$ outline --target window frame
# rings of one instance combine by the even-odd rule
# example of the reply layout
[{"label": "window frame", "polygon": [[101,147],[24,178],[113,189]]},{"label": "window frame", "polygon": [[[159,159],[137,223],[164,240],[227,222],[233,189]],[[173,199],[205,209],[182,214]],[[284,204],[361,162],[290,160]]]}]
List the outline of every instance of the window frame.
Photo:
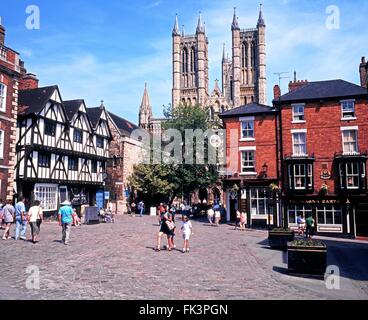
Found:
[{"label": "window frame", "polygon": [[[47,136],[54,137],[56,136],[57,124],[55,121],[47,119],[44,119],[44,135]],[[53,130],[51,131],[49,131],[52,126]]]},{"label": "window frame", "polygon": [[5,131],[1,129],[0,130],[0,159],[4,159],[4,155],[5,143]]},{"label": "window frame", "polygon": [[[249,201],[250,205],[251,216],[261,216],[266,217],[269,213],[269,207],[270,197],[267,196],[267,189],[265,188],[250,188],[249,196],[250,202]],[[260,202],[263,202],[264,208],[264,213],[260,213]],[[256,206],[256,213],[253,213],[253,201],[256,201],[257,205]],[[260,196],[260,192],[264,192],[264,196]]]},{"label": "window frame", "polygon": [[[307,214],[313,215],[313,210],[312,206],[308,205],[289,205],[287,208],[287,214],[288,224],[297,224],[297,218],[299,214],[302,214],[304,218],[304,220],[307,216]],[[294,214],[295,216],[294,222],[291,222],[290,219],[290,212],[293,212],[293,216]]]},{"label": "window frame", "polygon": [[[3,84],[5,83],[0,82],[0,112],[4,112],[5,114],[6,110],[7,92],[7,85]],[[3,88],[1,91],[1,87]]]},{"label": "window frame", "polygon": [[[306,123],[305,116],[305,104],[296,104],[292,105],[292,123]],[[301,113],[300,111],[298,112],[295,111],[296,108],[302,108],[303,111]],[[302,119],[296,119],[296,117],[302,117]]]},{"label": "window frame", "polygon": [[[254,140],[255,136],[255,128],[254,123],[255,123],[254,119],[248,119],[246,120],[242,120],[241,123],[241,139],[248,140]],[[246,128],[244,127],[246,124]],[[250,126],[247,125],[249,124]],[[244,134],[245,133],[247,134]]]},{"label": "window frame", "polygon": [[[293,156],[296,157],[302,157],[307,156],[308,152],[307,151],[307,133],[304,129],[303,131],[292,131],[292,142]],[[296,144],[296,135],[299,135],[304,136],[304,144],[300,144],[301,143]],[[297,147],[299,148],[303,145],[304,145],[304,153],[297,153],[296,151]]]},{"label": "window frame", "polygon": [[[343,219],[342,212],[342,207],[340,207],[332,205],[320,205],[316,207],[316,216],[317,224],[320,225],[324,226],[329,225],[337,225],[342,226],[343,222],[342,217]],[[332,223],[327,223],[327,215],[328,211],[332,213]],[[340,223],[336,223],[336,214],[339,214],[340,218]],[[323,214],[323,222],[321,222],[319,214]]]},{"label": "window frame", "polygon": [[[289,190],[302,191],[310,191],[314,190],[314,171],[313,164],[311,163],[289,163],[288,166],[287,170],[288,172]],[[297,186],[297,179],[301,179],[302,183],[302,186]],[[297,174],[297,168],[302,169],[302,170],[299,170],[299,174]],[[301,173],[303,170],[304,174],[301,174]]]},{"label": "window frame", "polygon": [[[355,100],[342,100],[341,102],[340,100],[341,108],[341,114],[342,120],[354,120],[356,119],[356,115]],[[344,110],[344,106],[346,106],[346,104],[349,104],[352,103],[352,111],[348,111]],[[351,114],[352,112],[352,115],[345,115],[347,114]]]},{"label": "window frame", "polygon": [[[100,149],[104,149],[105,145],[104,142],[104,138],[100,136],[96,136],[96,147]],[[101,144],[102,146],[99,145],[98,140],[101,139],[102,144]]]},{"label": "window frame", "polygon": [[[83,130],[76,128],[74,128],[73,137],[73,142],[80,144],[83,144]],[[76,135],[77,133],[80,134],[80,141],[76,139],[77,135]]]},{"label": "window frame", "polygon": [[[355,155],[359,154],[359,150],[358,137],[359,139],[358,131],[359,131],[357,127],[353,127],[349,128],[341,128],[342,136],[342,144],[343,154],[346,155]],[[353,132],[355,133],[354,138],[356,140],[346,142],[345,139],[345,134],[349,132]],[[346,144],[352,145],[354,142],[354,147],[355,151],[346,151]]]},{"label": "window frame", "polygon": [[[39,153],[38,154],[38,161],[37,159],[38,167],[41,168],[50,168],[51,162],[51,156],[49,154]],[[45,161],[40,161],[43,160]]]},{"label": "window frame", "polygon": [[[241,173],[244,174],[252,174],[256,173],[256,163],[255,154],[255,150],[241,150]],[[251,154],[253,155],[253,159],[251,159],[248,157],[247,157],[246,161],[244,158],[244,154],[246,154],[249,156]],[[244,166],[244,162],[248,162],[248,164],[253,162],[253,166]],[[253,169],[251,170],[243,170],[247,168],[249,169]]]},{"label": "window frame", "polygon": [[[68,160],[68,170],[71,171],[78,171],[79,169],[79,158],[75,157],[69,157]],[[75,165],[73,166],[72,167],[72,162],[75,162]]]},{"label": "window frame", "polygon": [[34,196],[35,200],[39,200],[43,211],[57,211],[59,191],[58,185],[50,184],[35,184],[34,189]]}]

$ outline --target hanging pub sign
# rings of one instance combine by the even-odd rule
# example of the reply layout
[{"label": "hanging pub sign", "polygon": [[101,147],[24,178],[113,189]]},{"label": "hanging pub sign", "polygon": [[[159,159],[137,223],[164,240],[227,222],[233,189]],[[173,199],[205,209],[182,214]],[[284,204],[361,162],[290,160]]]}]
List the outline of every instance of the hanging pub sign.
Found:
[{"label": "hanging pub sign", "polygon": [[324,168],[321,172],[321,179],[323,180],[327,180],[331,179],[331,172],[329,170],[325,169]]}]

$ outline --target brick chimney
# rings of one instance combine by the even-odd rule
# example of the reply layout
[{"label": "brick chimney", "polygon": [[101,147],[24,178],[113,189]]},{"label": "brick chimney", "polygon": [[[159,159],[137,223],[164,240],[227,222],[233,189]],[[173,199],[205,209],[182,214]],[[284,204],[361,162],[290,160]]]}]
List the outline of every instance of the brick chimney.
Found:
[{"label": "brick chimney", "polygon": [[368,84],[368,62],[367,62],[365,57],[362,57],[360,67],[360,74],[361,86],[367,88]]},{"label": "brick chimney", "polygon": [[275,85],[273,89],[274,95],[274,100],[278,100],[281,95],[281,90],[279,85]]},{"label": "brick chimney", "polygon": [[294,81],[290,81],[289,86],[289,92],[292,92],[308,84],[308,81],[306,80],[297,80],[296,73],[296,71],[294,71]]},{"label": "brick chimney", "polygon": [[39,81],[36,75],[31,73],[26,73],[20,81],[19,84],[19,90],[27,90],[34,89],[38,88]]},{"label": "brick chimney", "polygon": [[1,15],[0,18],[0,45],[3,45],[4,47],[5,41],[5,29],[3,25],[2,26]]}]

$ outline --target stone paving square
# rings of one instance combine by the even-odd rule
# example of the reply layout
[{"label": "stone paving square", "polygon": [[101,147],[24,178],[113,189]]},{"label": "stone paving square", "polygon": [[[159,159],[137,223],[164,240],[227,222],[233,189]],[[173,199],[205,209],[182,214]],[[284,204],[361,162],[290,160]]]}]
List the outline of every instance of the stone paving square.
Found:
[{"label": "stone paving square", "polygon": [[[339,265],[341,273],[340,290],[328,290],[323,279],[304,278],[288,275],[285,271],[287,267],[285,253],[269,249],[267,243],[267,232],[257,230],[235,231],[233,225],[223,224],[218,227],[211,227],[205,221],[193,220],[194,234],[190,241],[191,253],[182,254],[182,238],[179,232],[176,238],[177,250],[154,252],[156,236],[159,229],[156,217],[146,216],[142,218],[125,215],[117,218],[115,224],[85,225],[72,229],[70,246],[66,246],[61,243],[61,229],[56,223],[46,223],[42,225],[40,242],[34,246],[31,242],[9,240],[0,242],[0,299],[47,299],[84,300],[88,299],[139,300],[223,300],[274,299],[280,300],[291,299],[368,299],[368,243],[330,239],[326,240],[328,248],[328,264]],[[29,275],[26,271],[29,266],[38,266],[40,273],[40,290],[30,290],[26,288],[26,282]],[[176,222],[179,230],[182,222]]]}]

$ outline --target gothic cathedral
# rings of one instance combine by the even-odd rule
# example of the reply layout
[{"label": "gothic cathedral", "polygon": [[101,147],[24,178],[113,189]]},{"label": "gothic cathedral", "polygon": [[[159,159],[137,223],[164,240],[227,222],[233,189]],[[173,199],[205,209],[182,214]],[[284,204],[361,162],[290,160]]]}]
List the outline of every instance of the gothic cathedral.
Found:
[{"label": "gothic cathedral", "polygon": [[[179,30],[178,16],[176,16],[172,36],[173,50],[172,55],[173,71],[172,106],[177,106],[181,103],[204,106],[210,109],[211,117],[226,110],[243,105],[254,103],[267,105],[266,82],[266,27],[261,6],[256,28],[240,29],[235,8],[231,27],[232,35],[232,60],[227,56],[224,45],[222,61],[222,89],[216,79],[213,91],[209,93],[209,67],[208,40],[205,26],[200,13],[195,34],[186,36],[184,29]],[[151,126],[155,126],[157,132],[158,123],[152,117],[152,111],[148,101],[148,95],[147,88],[145,88],[139,120],[140,127],[153,131]]]}]

